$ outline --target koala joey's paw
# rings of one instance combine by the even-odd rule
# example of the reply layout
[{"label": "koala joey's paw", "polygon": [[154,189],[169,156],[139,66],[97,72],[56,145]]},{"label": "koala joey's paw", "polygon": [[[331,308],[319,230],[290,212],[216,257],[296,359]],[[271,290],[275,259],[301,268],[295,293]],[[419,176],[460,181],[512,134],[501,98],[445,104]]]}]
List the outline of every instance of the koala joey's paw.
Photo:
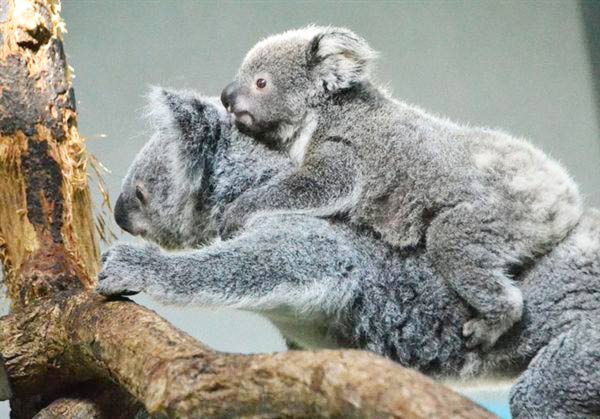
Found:
[{"label": "koala joey's paw", "polygon": [[463,335],[465,338],[465,344],[468,349],[472,349],[478,347],[485,352],[492,348],[501,335],[508,329],[502,324],[503,323],[496,320],[492,320],[481,318],[476,318],[465,323],[463,327]]},{"label": "koala joey's paw", "polygon": [[98,276],[98,283],[96,291],[103,295],[134,295],[145,289],[145,276],[142,272],[143,268],[152,256],[154,250],[151,246],[140,247],[124,244],[117,244],[112,247],[102,255],[102,269]]},{"label": "koala joey's paw", "polygon": [[459,377],[463,379],[467,379],[472,378],[478,375],[482,371],[483,365],[481,354],[477,352],[473,351],[465,353],[465,358],[463,366],[459,372]]}]

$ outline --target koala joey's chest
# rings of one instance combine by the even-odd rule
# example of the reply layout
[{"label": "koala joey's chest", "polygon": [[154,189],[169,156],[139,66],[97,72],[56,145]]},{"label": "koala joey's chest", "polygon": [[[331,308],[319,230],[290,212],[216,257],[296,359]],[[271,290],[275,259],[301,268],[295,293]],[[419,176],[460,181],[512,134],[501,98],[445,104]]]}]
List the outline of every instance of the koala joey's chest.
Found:
[{"label": "koala joey's chest", "polygon": [[341,121],[330,118],[327,114],[319,114],[319,112],[309,112],[304,119],[302,124],[296,129],[292,137],[288,142],[289,144],[288,153],[291,159],[297,164],[302,163],[307,156],[316,152],[323,143],[331,141],[344,142],[348,144],[351,142],[350,135],[356,135],[351,127],[348,127]]},{"label": "koala joey's chest", "polygon": [[295,134],[292,140],[288,153],[292,161],[298,165],[303,162],[310,151],[314,149],[315,141],[317,141],[316,134],[318,130],[318,118],[315,116],[308,116],[305,122]]}]

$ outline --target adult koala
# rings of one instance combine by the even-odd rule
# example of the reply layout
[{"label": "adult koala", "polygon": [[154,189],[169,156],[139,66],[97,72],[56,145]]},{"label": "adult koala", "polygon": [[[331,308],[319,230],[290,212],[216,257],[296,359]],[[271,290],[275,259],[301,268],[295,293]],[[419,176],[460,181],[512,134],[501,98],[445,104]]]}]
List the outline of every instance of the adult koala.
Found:
[{"label": "adult koala", "polygon": [[463,331],[468,347],[488,348],[522,316],[522,293],[512,280],[518,272],[559,243],[578,222],[582,212],[577,188],[563,168],[527,142],[501,132],[458,125],[393,99],[369,82],[369,71],[375,54],[365,41],[347,29],[310,27],[269,37],[256,45],[246,56],[235,80],[222,92],[222,100],[240,130],[275,149],[287,151],[298,164],[297,169],[247,193],[228,209],[223,224],[223,237],[229,237],[256,211],[275,209],[312,209],[321,216],[345,216],[355,227],[372,229],[388,243],[402,250],[421,248],[431,254],[432,267],[475,311],[475,318],[466,321]]},{"label": "adult koala", "polygon": [[[523,320],[506,333],[488,353],[468,351],[460,326],[472,315],[471,308],[433,270],[431,255],[419,248],[402,252],[385,243],[369,230],[359,232],[347,224],[295,212],[263,213],[252,219],[241,233],[227,242],[217,240],[202,248],[166,253],[154,245],[138,246],[118,243],[106,253],[97,291],[107,295],[145,292],[159,300],[172,303],[228,306],[261,312],[273,321],[285,336],[303,346],[337,346],[367,349],[434,377],[489,377],[498,374],[521,374],[511,393],[511,409],[515,418],[600,418],[600,212],[589,210],[565,240],[521,274],[518,284],[525,300]],[[231,127],[212,98],[157,89],[152,94],[151,109],[156,133],[137,156],[128,173],[115,210],[115,218],[124,229],[175,249],[210,242],[219,228],[222,213],[242,194],[294,169],[287,159],[262,147]]]}]

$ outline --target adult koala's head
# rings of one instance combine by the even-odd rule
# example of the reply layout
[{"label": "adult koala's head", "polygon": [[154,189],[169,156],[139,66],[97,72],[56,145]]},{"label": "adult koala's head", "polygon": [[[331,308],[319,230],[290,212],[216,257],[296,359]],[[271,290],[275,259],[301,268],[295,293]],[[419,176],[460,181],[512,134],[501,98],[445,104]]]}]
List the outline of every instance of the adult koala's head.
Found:
[{"label": "adult koala's head", "polygon": [[220,101],[231,114],[234,122],[239,130],[272,147],[282,149],[289,147],[288,141],[300,128],[311,106],[316,105],[328,95],[351,87],[368,79],[370,68],[376,54],[363,39],[347,29],[312,26],[287,32],[266,38],[251,49],[245,58],[234,81],[223,90]]},{"label": "adult koala's head", "polygon": [[217,98],[208,98],[185,92],[175,92],[156,87],[150,94],[149,118],[155,133],[138,154],[130,167],[122,186],[122,192],[117,199],[114,211],[115,220],[120,227],[132,234],[141,236],[168,248],[194,246],[201,243],[206,237],[205,231],[208,227],[214,189],[214,173],[218,160],[218,153],[226,145],[228,136],[224,133],[230,128],[226,116]]}]

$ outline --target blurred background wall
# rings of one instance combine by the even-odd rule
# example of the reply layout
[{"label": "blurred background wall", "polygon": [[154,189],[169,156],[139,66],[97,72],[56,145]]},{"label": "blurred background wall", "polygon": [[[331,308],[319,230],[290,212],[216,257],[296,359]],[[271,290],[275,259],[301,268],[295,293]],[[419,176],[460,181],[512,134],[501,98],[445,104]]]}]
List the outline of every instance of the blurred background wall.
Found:
[{"label": "blurred background wall", "polygon": [[[346,26],[363,36],[381,53],[377,74],[378,80],[392,90],[396,97],[464,123],[501,128],[515,135],[527,137],[564,164],[579,183],[589,205],[600,206],[600,161],[599,116],[594,94],[593,63],[598,76],[599,38],[598,1],[472,1],[322,2],[181,0],[177,1],[63,0],[63,14],[68,30],[64,46],[76,74],[75,85],[81,133],[88,138],[87,147],[112,172],[105,177],[113,202],[119,193],[121,180],[134,156],[148,138],[148,129],[140,115],[145,103],[144,96],[151,84],[194,89],[215,96],[232,79],[245,53],[256,41],[270,34],[311,23]],[[161,306],[140,295],[135,300],[152,308],[184,330],[216,349],[239,352],[275,351],[284,349],[284,344],[277,332],[267,321],[252,313]],[[119,239],[134,240],[119,233]]]}]

